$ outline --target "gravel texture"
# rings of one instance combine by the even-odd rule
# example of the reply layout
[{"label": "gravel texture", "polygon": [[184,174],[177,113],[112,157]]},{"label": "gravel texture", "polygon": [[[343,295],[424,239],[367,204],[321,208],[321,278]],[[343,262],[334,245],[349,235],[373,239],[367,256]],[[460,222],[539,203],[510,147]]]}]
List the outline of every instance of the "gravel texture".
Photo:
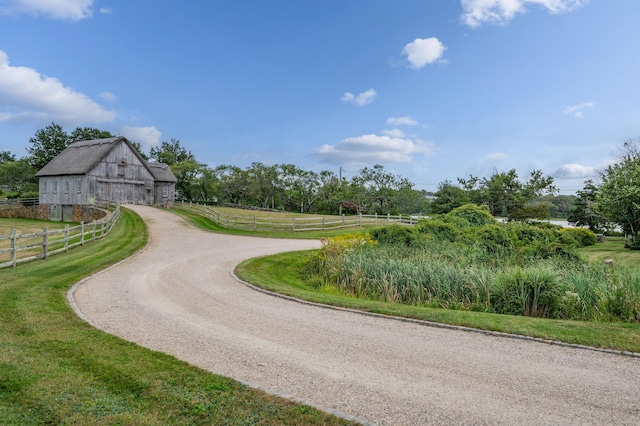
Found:
[{"label": "gravel texture", "polygon": [[230,271],[243,259],[279,252],[320,247],[317,241],[272,239],[223,235],[200,231],[170,212],[147,207],[131,206],[148,224],[152,241],[143,252],[78,284],[69,295],[78,314],[97,327],[148,348],[161,351],[208,370],[331,411],[380,425],[452,424],[533,424],[541,425],[640,424],[640,358],[458,330],[440,328],[299,303],[260,292],[238,282]]}]

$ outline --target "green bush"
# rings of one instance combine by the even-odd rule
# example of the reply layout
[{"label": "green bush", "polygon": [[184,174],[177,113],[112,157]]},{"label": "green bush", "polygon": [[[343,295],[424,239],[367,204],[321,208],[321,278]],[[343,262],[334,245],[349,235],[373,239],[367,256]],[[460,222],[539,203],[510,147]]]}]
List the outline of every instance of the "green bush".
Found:
[{"label": "green bush", "polygon": [[511,222],[503,225],[508,229],[515,234],[520,244],[525,245],[535,242],[548,243],[558,241],[559,238],[555,230],[548,228],[540,227],[530,223],[516,222]]},{"label": "green bush", "polygon": [[370,233],[371,238],[382,245],[400,245],[409,247],[414,246],[416,240],[416,236],[412,228],[395,224],[387,226],[379,228],[373,229]]},{"label": "green bush", "polygon": [[429,235],[437,240],[446,240],[452,242],[456,240],[460,234],[460,229],[453,224],[445,222],[439,218],[434,219],[427,219],[420,221],[418,225],[416,225],[416,231],[420,234]]},{"label": "green bush", "polygon": [[479,227],[468,228],[464,232],[465,241],[469,244],[476,244],[484,248],[488,254],[501,258],[508,257],[513,251],[517,242],[517,238],[514,233],[504,226],[497,224],[490,224]]},{"label": "green bush", "polygon": [[466,220],[470,226],[481,226],[489,224],[494,224],[498,221],[491,215],[487,206],[479,206],[472,204],[467,204],[454,209],[446,215],[448,217],[461,218]]},{"label": "green bush", "polygon": [[560,237],[560,241],[565,244],[572,245],[576,247],[583,247],[595,244],[597,240],[595,234],[591,231],[585,228],[564,228],[559,231]]}]

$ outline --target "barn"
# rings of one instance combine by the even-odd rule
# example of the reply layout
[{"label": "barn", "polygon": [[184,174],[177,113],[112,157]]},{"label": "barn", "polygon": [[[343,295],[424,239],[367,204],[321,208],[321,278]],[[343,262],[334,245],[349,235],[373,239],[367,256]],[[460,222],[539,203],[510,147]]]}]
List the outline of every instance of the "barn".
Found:
[{"label": "barn", "polygon": [[66,148],[35,175],[39,178],[39,192],[40,204],[50,206],[52,219],[77,205],[90,205],[110,203],[173,206],[175,186],[177,180],[167,165],[147,162],[125,137],[115,137],[73,143]]}]

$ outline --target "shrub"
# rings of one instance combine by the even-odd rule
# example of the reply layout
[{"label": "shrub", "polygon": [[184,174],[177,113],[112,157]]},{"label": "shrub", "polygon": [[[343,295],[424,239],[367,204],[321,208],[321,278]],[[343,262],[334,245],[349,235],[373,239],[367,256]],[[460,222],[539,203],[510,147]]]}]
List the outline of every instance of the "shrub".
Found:
[{"label": "shrub", "polygon": [[531,223],[511,222],[504,225],[508,229],[515,234],[520,244],[525,245],[535,242],[540,242],[544,243],[555,242],[559,238],[555,230],[549,228],[537,226]]},{"label": "shrub", "polygon": [[440,219],[427,219],[419,222],[416,229],[419,234],[426,234],[438,240],[446,240],[451,242],[455,241],[460,234],[460,229],[453,224],[445,222]]},{"label": "shrub", "polygon": [[491,215],[487,206],[479,206],[472,204],[467,204],[454,209],[446,215],[447,217],[462,218],[466,220],[470,226],[481,226],[489,224],[494,224],[498,221]]},{"label": "shrub", "polygon": [[409,247],[413,246],[416,240],[416,236],[412,228],[395,224],[379,228],[373,229],[370,233],[371,238],[382,245],[400,245]]},{"label": "shrub", "polygon": [[490,224],[480,227],[469,228],[464,231],[465,241],[470,244],[477,244],[483,247],[487,253],[500,258],[509,256],[513,251],[517,242],[517,238],[514,233],[504,226],[497,224]]},{"label": "shrub", "polygon": [[560,237],[560,241],[566,244],[575,246],[576,247],[582,247],[596,244],[596,238],[595,234],[591,231],[585,228],[564,228],[559,231]]}]

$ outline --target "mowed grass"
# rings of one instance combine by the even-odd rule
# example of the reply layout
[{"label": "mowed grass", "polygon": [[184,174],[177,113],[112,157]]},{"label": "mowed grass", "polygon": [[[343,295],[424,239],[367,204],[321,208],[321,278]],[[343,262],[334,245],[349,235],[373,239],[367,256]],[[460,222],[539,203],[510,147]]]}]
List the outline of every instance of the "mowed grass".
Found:
[{"label": "mowed grass", "polygon": [[46,227],[50,230],[59,229],[64,229],[65,225],[74,226],[78,224],[74,223],[53,222],[40,220],[19,218],[0,218],[0,235],[4,235],[6,236],[10,235],[12,229],[16,229],[19,234],[37,233],[42,232],[44,227]]},{"label": "mowed grass", "polygon": [[613,260],[615,265],[634,267],[640,267],[640,250],[632,250],[624,248],[624,237],[606,237],[604,243],[598,243],[594,245],[582,248],[581,251],[591,259],[598,261]]},{"label": "mowed grass", "polygon": [[113,264],[136,251],[146,243],[147,232],[143,221],[131,211],[124,209],[120,222],[107,238],[50,258],[21,265],[14,269],[0,269],[0,425],[142,425],[261,425],[348,424],[346,422],[312,408],[291,402],[247,387],[230,379],[218,376],[182,362],[171,356],[149,350],[97,330],[78,318],[66,301],[66,292],[78,280]]},{"label": "mowed grass", "polygon": [[[366,229],[366,227],[354,227],[321,231],[304,231],[300,232],[282,231],[257,231],[233,229],[228,229],[218,225],[208,218],[192,212],[185,208],[177,207],[170,211],[181,216],[196,226],[204,230],[209,231],[233,235],[256,236],[275,238],[306,239],[318,239],[331,237],[359,231]],[[266,218],[272,215],[279,215],[282,213],[272,212],[255,212],[256,214]],[[252,214],[251,210],[244,214],[247,215]],[[236,213],[242,209],[233,209]],[[300,215],[294,213],[292,215]],[[225,209],[230,210],[230,208]]]}]

